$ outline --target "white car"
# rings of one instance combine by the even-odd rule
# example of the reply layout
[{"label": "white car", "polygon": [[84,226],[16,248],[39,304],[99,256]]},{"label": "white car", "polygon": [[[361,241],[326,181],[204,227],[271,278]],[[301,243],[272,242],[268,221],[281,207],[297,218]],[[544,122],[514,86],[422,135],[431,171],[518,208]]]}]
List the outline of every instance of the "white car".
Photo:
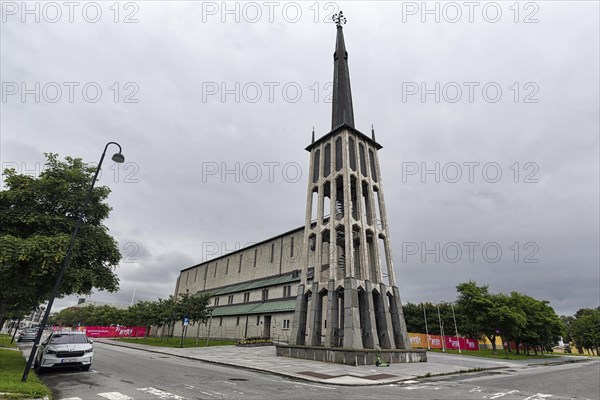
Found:
[{"label": "white car", "polygon": [[93,354],[93,350],[92,341],[82,332],[54,332],[40,345],[35,359],[34,368],[37,373],[41,373],[48,369],[53,368],[80,367],[85,371],[89,370],[92,364]]}]

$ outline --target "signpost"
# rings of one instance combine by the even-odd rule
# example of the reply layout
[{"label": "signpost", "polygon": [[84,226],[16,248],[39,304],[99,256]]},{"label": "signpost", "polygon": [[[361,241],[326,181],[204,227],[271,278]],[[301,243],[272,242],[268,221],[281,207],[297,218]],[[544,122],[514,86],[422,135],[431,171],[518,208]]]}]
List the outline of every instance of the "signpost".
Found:
[{"label": "signpost", "polygon": [[188,317],[184,317],[183,323],[182,326],[182,333],[181,337],[180,346],[182,349],[183,345],[184,335],[188,325],[189,325],[189,319]]}]

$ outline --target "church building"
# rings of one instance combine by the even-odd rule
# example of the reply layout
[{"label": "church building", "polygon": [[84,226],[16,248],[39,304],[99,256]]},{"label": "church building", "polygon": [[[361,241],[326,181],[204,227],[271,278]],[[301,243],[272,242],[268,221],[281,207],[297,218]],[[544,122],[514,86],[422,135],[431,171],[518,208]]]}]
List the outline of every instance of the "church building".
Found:
[{"label": "church building", "polygon": [[201,337],[239,339],[262,336],[287,345],[364,350],[381,348],[391,351],[410,350],[399,292],[395,279],[378,152],[382,147],[376,140],[374,130],[368,136],[355,128],[347,53],[343,33],[344,16],[340,13],[334,16],[337,34],[335,48],[331,131],[316,140],[313,131],[312,142],[305,148],[310,154],[305,221],[304,225],[242,249],[182,270],[176,284],[175,293],[212,293],[212,319],[198,328]]}]

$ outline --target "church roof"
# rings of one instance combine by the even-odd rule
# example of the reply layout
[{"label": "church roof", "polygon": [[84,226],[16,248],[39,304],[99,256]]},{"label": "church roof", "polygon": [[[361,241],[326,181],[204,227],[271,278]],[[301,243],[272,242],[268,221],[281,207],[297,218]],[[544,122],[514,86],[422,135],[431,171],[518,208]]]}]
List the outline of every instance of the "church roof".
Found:
[{"label": "church roof", "polygon": [[298,273],[291,272],[286,274],[274,276],[243,282],[214,289],[208,289],[202,292],[210,292],[213,296],[217,296],[231,293],[242,292],[256,289],[266,287],[278,285],[298,281],[300,281],[300,277]]},{"label": "church roof", "polygon": [[239,315],[254,314],[265,314],[281,312],[294,312],[296,304],[296,298],[292,299],[281,299],[257,303],[250,303],[236,304],[218,307],[213,308],[212,316],[215,317]]}]

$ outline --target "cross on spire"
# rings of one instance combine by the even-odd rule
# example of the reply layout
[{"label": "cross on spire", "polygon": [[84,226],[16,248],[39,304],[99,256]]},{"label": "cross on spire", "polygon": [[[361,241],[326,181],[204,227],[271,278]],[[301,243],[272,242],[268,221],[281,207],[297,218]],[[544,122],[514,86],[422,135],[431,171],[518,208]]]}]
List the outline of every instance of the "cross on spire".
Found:
[{"label": "cross on spire", "polygon": [[335,14],[332,16],[332,20],[337,24],[335,25],[339,27],[342,25],[347,23],[347,19],[344,17],[343,12],[344,11],[340,11],[340,12]]}]

